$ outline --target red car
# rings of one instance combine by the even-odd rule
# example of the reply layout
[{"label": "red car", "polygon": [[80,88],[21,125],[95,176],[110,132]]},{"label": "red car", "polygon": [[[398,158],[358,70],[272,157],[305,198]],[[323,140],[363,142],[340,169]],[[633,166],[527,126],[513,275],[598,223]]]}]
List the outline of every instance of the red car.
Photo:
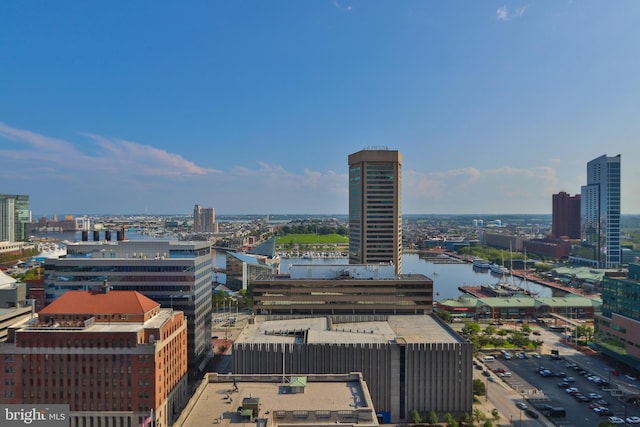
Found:
[{"label": "red car", "polygon": [[494,371],[494,372],[499,373],[504,373],[507,371],[503,368],[496,368]]}]

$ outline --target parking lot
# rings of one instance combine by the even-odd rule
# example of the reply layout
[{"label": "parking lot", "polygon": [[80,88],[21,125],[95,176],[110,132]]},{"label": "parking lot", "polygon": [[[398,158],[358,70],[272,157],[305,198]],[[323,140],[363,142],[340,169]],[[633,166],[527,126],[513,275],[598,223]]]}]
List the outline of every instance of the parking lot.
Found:
[{"label": "parking lot", "polygon": [[[484,363],[484,366],[492,371],[491,376],[505,382],[523,397],[522,402],[526,402],[527,408],[519,408],[531,412],[528,416],[532,417],[548,414],[550,419],[559,426],[595,426],[611,416],[613,421],[624,424],[624,418],[629,420],[628,425],[640,423],[640,408],[634,405],[624,403],[618,386],[623,385],[627,390],[635,388],[634,379],[613,377],[601,369],[597,371],[590,368],[584,359],[574,363],[574,358],[559,358],[555,360],[548,355],[537,358],[530,353],[518,357],[512,351],[511,358],[506,358],[501,352],[494,352],[495,361]],[[561,412],[551,408],[563,408],[566,415],[563,417]]]}]

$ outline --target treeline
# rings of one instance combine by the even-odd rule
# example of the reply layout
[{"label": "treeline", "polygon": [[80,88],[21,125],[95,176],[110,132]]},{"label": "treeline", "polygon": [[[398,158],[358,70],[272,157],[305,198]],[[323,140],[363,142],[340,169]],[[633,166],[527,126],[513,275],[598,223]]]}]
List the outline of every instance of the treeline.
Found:
[{"label": "treeline", "polygon": [[278,235],[299,234],[314,234],[323,235],[338,234],[342,236],[348,236],[348,231],[347,227],[337,224],[333,225],[319,224],[312,224],[290,224],[280,227],[278,231]]}]

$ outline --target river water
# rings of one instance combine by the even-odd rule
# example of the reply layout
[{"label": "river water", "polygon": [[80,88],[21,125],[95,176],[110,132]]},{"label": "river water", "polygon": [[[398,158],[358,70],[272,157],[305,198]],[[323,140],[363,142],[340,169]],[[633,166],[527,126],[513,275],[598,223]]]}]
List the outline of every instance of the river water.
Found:
[{"label": "river water", "polygon": [[[434,281],[434,301],[459,297],[463,293],[457,288],[460,286],[478,286],[497,283],[499,278],[488,272],[481,272],[474,270],[470,264],[435,264],[419,257],[417,253],[405,253],[403,257],[402,273],[407,274],[424,274]],[[316,258],[312,259],[290,258],[282,258],[280,270],[286,274],[292,264],[348,264],[347,258]],[[523,287],[542,297],[552,297],[552,289],[535,283],[529,282],[524,283],[521,279],[513,278],[513,282],[516,286]],[[62,240],[76,241],[80,240],[80,232],[50,234],[49,236]],[[225,268],[225,253],[217,251],[214,255],[214,266],[220,268]],[[131,240],[145,240],[154,238],[127,230],[127,238]],[[213,276],[219,283],[224,283],[226,278],[224,274],[218,274]],[[42,234],[37,237],[44,237]]]}]

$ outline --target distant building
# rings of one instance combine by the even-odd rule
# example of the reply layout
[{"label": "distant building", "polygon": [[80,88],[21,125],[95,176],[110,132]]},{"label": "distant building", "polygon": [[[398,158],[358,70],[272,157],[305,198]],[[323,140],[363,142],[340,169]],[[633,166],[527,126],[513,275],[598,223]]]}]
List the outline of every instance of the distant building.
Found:
[{"label": "distant building", "polygon": [[525,240],[523,244],[524,250],[529,254],[534,254],[545,257],[552,258],[557,260],[566,259],[569,257],[571,243],[567,240],[556,238],[548,238]]},{"label": "distant building", "polygon": [[360,264],[393,263],[397,274],[401,273],[402,261],[402,226],[401,203],[401,173],[402,157],[399,152],[382,148],[369,148],[349,155],[348,159],[349,167],[349,264]]},{"label": "distant building", "polygon": [[630,264],[628,274],[617,272],[606,273],[602,281],[602,314],[595,317],[595,328],[594,343],[601,352],[633,368],[636,372],[640,372],[640,264]]},{"label": "distant building", "polygon": [[255,314],[275,315],[279,314],[298,315],[351,314],[373,315],[380,314],[431,314],[433,302],[433,281],[422,274],[412,274],[396,275],[394,265],[351,265],[292,265],[288,274],[263,274],[253,279],[253,290],[254,310]]},{"label": "distant building", "polygon": [[194,210],[193,232],[200,233],[217,233],[219,229],[218,224],[216,223],[215,208],[203,208],[199,205],[195,205]]},{"label": "distant building", "polygon": [[18,281],[0,270],[0,342],[7,340],[9,328],[14,324],[26,320],[31,317],[33,310],[31,302],[27,297],[27,285]]},{"label": "distant building", "polygon": [[581,196],[577,195],[571,196],[565,192],[561,192],[552,196],[552,231],[551,236],[558,239],[562,237],[566,237],[570,239],[581,239],[580,220]]},{"label": "distant building", "polygon": [[591,261],[592,266],[600,268],[615,268],[622,264],[620,223],[621,195],[621,156],[609,157],[604,155],[587,163],[587,184],[581,188],[581,223],[584,246],[590,249],[589,254],[581,257]]},{"label": "distant building", "polygon": [[345,374],[360,371],[369,388],[373,404],[380,417],[391,423],[410,422],[409,414],[414,409],[424,414],[432,410],[442,415],[447,412],[459,417],[472,411],[472,367],[473,345],[429,315],[381,316],[356,315],[303,318],[288,318],[284,320],[267,320],[267,317],[257,316],[254,322],[246,326],[234,343],[232,353],[234,374],[257,375],[301,376],[323,374]]},{"label": "distant building", "polygon": [[161,309],[159,304],[134,291],[109,291],[105,288],[98,292],[70,291],[41,311],[37,317],[11,329],[7,341],[0,344],[0,369],[3,373],[4,382],[0,384],[0,402],[7,404],[70,404],[70,427],[101,426],[123,427],[140,425],[153,412],[154,426],[161,427],[172,425],[187,402],[189,393],[187,382],[187,328],[183,313],[169,309]]},{"label": "distant building", "polygon": [[202,370],[210,355],[212,295],[211,296],[212,266],[211,244],[207,242],[165,241],[155,240],[133,241],[114,241],[79,242],[68,244],[66,257],[45,260],[45,298],[48,304],[70,290],[93,290],[100,286],[106,279],[114,290],[135,290],[159,303],[164,307],[178,309],[184,312],[188,322],[188,354],[190,371],[195,375]]},{"label": "distant building", "polygon": [[0,241],[27,241],[29,238],[29,228],[31,220],[31,212],[29,206],[29,195],[14,195],[0,194]]}]

